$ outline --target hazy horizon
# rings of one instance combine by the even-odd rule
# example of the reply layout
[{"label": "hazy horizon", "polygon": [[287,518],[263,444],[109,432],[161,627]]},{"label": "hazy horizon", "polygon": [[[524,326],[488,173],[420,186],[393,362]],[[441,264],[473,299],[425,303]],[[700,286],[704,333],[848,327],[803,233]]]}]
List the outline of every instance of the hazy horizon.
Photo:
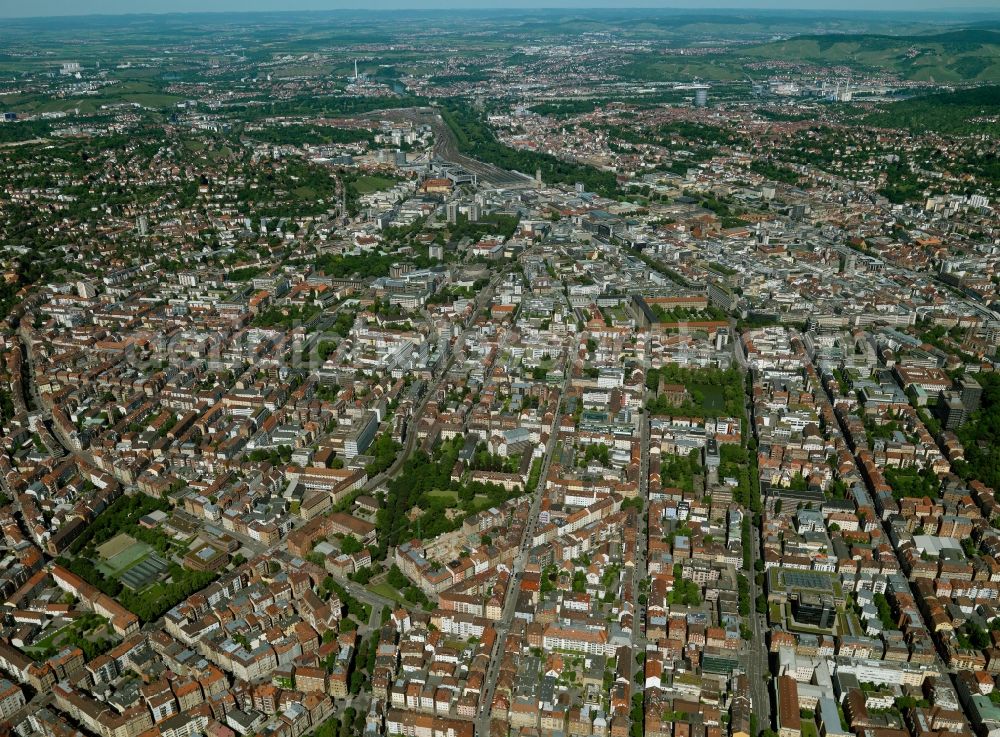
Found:
[{"label": "hazy horizon", "polygon": [[401,10],[456,10],[629,9],[741,11],[750,10],[765,10],[819,12],[891,12],[907,14],[980,13],[1000,13],[996,0],[962,0],[959,7],[942,9],[940,0],[822,0],[815,3],[806,3],[801,0],[672,0],[665,2],[654,0],[630,0],[617,4],[604,0],[347,0],[332,2],[328,0],[292,0],[286,3],[275,0],[93,0],[82,5],[74,0],[39,0],[29,5],[11,0],[0,0],[0,18],[37,18],[97,15],[128,15],[206,13],[235,13],[358,10],[384,11]]}]

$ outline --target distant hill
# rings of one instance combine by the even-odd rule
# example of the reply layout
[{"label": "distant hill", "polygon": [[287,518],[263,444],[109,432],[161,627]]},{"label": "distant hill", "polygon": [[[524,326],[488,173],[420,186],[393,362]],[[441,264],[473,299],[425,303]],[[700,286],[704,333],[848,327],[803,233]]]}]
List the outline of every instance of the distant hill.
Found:
[{"label": "distant hill", "polygon": [[869,34],[814,34],[797,36],[786,40],[757,45],[740,50],[739,56],[750,59],[811,62],[820,65],[844,65],[867,70],[883,70],[911,80],[942,82],[1000,81],[1000,31],[987,28],[974,28],[929,35],[896,36]]},{"label": "distant hill", "polygon": [[840,33],[795,35],[784,40],[739,47],[719,53],[680,57],[646,53],[629,56],[619,71],[626,77],[653,80],[683,80],[697,77],[711,81],[720,81],[767,77],[770,73],[767,69],[749,67],[756,62],[798,62],[823,66],[843,66],[867,73],[885,72],[909,80],[941,83],[1000,82],[1000,30],[990,27],[978,27],[925,35],[897,35]]}]

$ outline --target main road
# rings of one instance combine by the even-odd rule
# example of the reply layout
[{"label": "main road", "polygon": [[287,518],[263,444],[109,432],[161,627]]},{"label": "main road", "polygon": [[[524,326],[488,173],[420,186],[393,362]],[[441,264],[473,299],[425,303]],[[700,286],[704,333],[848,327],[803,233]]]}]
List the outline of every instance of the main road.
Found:
[{"label": "main road", "polygon": [[[52,403],[39,393],[36,377],[36,360],[31,336],[25,326],[21,324],[18,336],[24,348],[21,366],[22,371],[21,378],[25,391],[29,394],[35,406],[42,417],[48,423],[46,427],[51,426],[51,435],[62,447],[64,451],[76,460],[84,463],[92,468],[100,468],[89,452],[76,449],[70,439],[64,436],[59,426],[52,421]],[[25,400],[29,399],[26,394]]]},{"label": "main road", "polygon": [[[515,557],[512,575],[505,594],[505,603],[500,620],[495,625],[497,634],[480,701],[480,707],[476,722],[476,735],[482,737],[490,735],[490,718],[492,701],[499,675],[500,666],[505,648],[506,638],[510,629],[516,608],[521,577],[530,552],[540,511],[541,502],[545,494],[546,479],[554,456],[558,446],[558,430],[562,414],[557,408],[545,453],[538,482],[535,490],[520,546]],[[559,399],[560,408],[570,385],[569,360],[565,363],[567,372]]]},{"label": "main road", "polygon": [[[753,639],[744,643],[741,657],[749,683],[752,709],[752,713],[757,716],[759,729],[770,728],[772,711],[769,689],[770,672],[768,658],[768,651],[765,640],[767,631],[765,616],[756,612],[756,601],[760,591],[755,580],[755,564],[760,556],[761,544],[759,529],[751,523],[750,560],[750,570],[745,571],[749,585],[750,610],[748,617]],[[743,379],[744,389],[745,422],[749,425],[744,430],[748,433],[753,432],[753,407],[750,394],[746,391],[746,379],[749,368],[736,329],[735,322],[731,321],[731,330],[734,357]],[[759,478],[751,478],[751,484],[759,490]]]},{"label": "main road", "polygon": [[[648,494],[650,429],[648,413],[644,409],[639,417],[640,429],[640,454],[639,497],[641,504],[637,512],[636,546],[632,580],[633,608],[633,618],[631,640],[631,646],[634,656],[639,652],[645,652],[645,606],[640,600],[640,584],[644,581],[648,582],[648,526],[646,522],[648,511]],[[633,656],[632,663],[632,689],[637,689],[636,678],[640,666]],[[643,387],[643,406],[649,389]],[[646,351],[648,359],[644,362],[649,366],[648,356],[649,348],[647,343]],[[644,684],[643,677],[639,683]]]},{"label": "main road", "polygon": [[[477,294],[472,311],[464,324],[462,332],[451,349],[445,365],[436,379],[432,388],[424,393],[417,406],[411,414],[411,422],[415,423],[422,415],[427,404],[447,377],[456,353],[461,350],[466,338],[465,332],[470,328],[484,308],[489,305],[496,288],[508,270],[503,269],[492,277],[488,286]],[[417,435],[414,428],[408,429],[403,449],[388,469],[368,480],[364,487],[366,491],[371,491],[398,473],[407,459],[413,451]]]}]

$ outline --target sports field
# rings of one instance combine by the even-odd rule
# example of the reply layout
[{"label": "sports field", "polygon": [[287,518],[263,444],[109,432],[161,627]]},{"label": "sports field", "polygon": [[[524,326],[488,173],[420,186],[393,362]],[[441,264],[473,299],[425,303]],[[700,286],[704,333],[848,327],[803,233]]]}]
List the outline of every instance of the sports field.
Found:
[{"label": "sports field", "polygon": [[102,560],[97,566],[99,570],[106,575],[113,576],[118,576],[127,569],[146,557],[153,549],[145,543],[136,540],[127,534],[120,533],[96,549]]}]

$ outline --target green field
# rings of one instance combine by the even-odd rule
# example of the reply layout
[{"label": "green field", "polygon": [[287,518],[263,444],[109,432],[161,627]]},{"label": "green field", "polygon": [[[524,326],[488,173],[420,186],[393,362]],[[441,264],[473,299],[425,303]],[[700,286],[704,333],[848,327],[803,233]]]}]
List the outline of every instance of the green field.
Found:
[{"label": "green field", "polygon": [[106,560],[118,555],[126,550],[135,543],[134,538],[124,532],[116,535],[97,547],[96,551],[102,558]]},{"label": "green field", "polygon": [[210,160],[217,161],[223,159],[232,157],[234,152],[229,146],[221,146],[221,147],[213,149],[207,153]]},{"label": "green field", "polygon": [[[278,67],[271,73],[276,77],[281,78],[309,77],[322,76],[333,76],[335,67],[331,64],[317,64],[303,63],[301,64],[290,64],[286,66]],[[351,72],[353,75],[353,68]]]},{"label": "green field", "polygon": [[5,108],[17,112],[31,113],[80,111],[81,114],[90,114],[99,111],[104,106],[133,103],[149,108],[161,109],[171,107],[182,100],[182,97],[163,93],[157,86],[143,81],[128,81],[123,83],[102,88],[94,94],[57,98],[40,95],[13,95],[6,97],[4,104]]},{"label": "green field", "polygon": [[129,568],[144,559],[152,551],[152,547],[143,542],[135,540],[125,533],[121,533],[98,548],[98,552],[103,559],[96,567],[106,576],[119,576]]},{"label": "green field", "polygon": [[370,587],[370,590],[376,594],[386,598],[391,599],[399,603],[405,602],[405,600],[401,594],[387,582],[382,582]]},{"label": "green field", "polygon": [[689,387],[692,392],[700,392],[703,397],[701,404],[707,415],[710,416],[723,413],[725,406],[725,400],[721,387],[710,385],[696,385]]},{"label": "green field", "polygon": [[362,195],[389,189],[396,184],[395,180],[375,175],[363,175],[354,180],[354,186],[358,194]]}]

